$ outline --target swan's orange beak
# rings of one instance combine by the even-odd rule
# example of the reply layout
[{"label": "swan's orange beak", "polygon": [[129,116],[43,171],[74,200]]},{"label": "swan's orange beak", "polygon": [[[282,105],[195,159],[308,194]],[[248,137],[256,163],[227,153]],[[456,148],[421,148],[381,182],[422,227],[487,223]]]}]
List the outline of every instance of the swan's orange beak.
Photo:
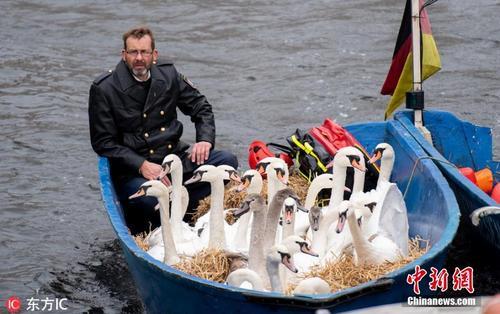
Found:
[{"label": "swan's orange beak", "polygon": [[246,213],[250,211],[250,205],[248,201],[241,203],[241,206],[233,211],[233,216],[238,219],[239,218]]},{"label": "swan's orange beak", "polygon": [[287,207],[289,206],[286,206],[285,211],[285,223],[287,224],[291,224],[293,219],[293,210],[294,212],[293,206]]},{"label": "swan's orange beak", "polygon": [[237,186],[236,190],[239,192],[241,192],[247,189],[250,184],[250,182],[249,178],[245,177],[243,177],[241,183]]},{"label": "swan's orange beak", "polygon": [[354,160],[352,160],[351,165],[355,168],[363,172],[366,172],[366,168],[365,166],[360,164],[358,161]]},{"label": "swan's orange beak", "polygon": [[276,169],[276,172],[278,180],[282,183],[286,185],[288,185],[288,180],[286,179],[284,170],[280,169]]},{"label": "swan's orange beak", "polygon": [[144,188],[141,187],[137,192],[129,196],[129,199],[132,199],[146,195]]},{"label": "swan's orange beak", "polygon": [[333,167],[334,165],[334,160],[333,160],[327,164],[326,167],[328,169]]},{"label": "swan's orange beak", "polygon": [[302,242],[304,243],[300,243],[300,248],[301,252],[312,256],[317,257],[320,255],[314,252],[313,252],[311,248],[307,242]]},{"label": "swan's orange beak", "polygon": [[193,175],[193,177],[184,182],[184,185],[192,184],[193,183],[200,182],[202,178],[202,174],[199,172],[195,172]]},{"label": "swan's orange beak", "polygon": [[382,157],[382,155],[381,151],[377,150],[374,154],[368,161],[367,163],[370,164],[374,163]]},{"label": "swan's orange beak", "polygon": [[343,211],[345,212],[339,213],[339,216],[336,231],[337,233],[341,233],[343,231],[345,224],[345,223],[347,216],[347,211]]},{"label": "swan's orange beak", "polygon": [[232,172],[231,171],[230,178],[230,179],[236,182],[241,183],[241,179],[239,175],[238,175],[236,171]]},{"label": "swan's orange beak", "polygon": [[264,173],[265,175],[265,169],[267,165],[268,164],[262,163],[261,162],[256,165],[256,169],[255,170],[259,172],[259,174],[263,175]]},{"label": "swan's orange beak", "polygon": [[162,170],[158,178],[158,180],[162,180],[169,172],[170,174],[172,161],[166,161],[168,162],[164,162],[161,166],[162,166]]},{"label": "swan's orange beak", "polygon": [[293,262],[291,258],[291,255],[287,253],[284,253],[280,252],[281,256],[281,260],[282,264],[286,266],[289,270],[295,273],[299,272],[298,271]]}]

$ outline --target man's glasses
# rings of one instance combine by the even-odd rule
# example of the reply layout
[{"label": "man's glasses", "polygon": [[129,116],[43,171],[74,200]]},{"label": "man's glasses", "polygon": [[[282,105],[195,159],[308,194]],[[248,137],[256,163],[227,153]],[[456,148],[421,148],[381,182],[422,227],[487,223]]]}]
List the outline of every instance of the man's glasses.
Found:
[{"label": "man's glasses", "polygon": [[129,50],[125,52],[132,57],[136,57],[140,54],[144,57],[149,57],[151,56],[153,52],[152,51],[144,50]]}]

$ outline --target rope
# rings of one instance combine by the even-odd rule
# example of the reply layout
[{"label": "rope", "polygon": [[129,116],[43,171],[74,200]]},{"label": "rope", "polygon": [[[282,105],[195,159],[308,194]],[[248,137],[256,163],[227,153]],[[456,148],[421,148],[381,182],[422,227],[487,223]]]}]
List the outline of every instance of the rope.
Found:
[{"label": "rope", "polygon": [[424,156],[417,158],[417,159],[414,164],[409,180],[404,193],[403,194],[403,198],[406,198],[407,193],[409,189],[411,183],[413,179],[416,169],[417,166],[420,160],[426,159],[430,159],[436,161],[446,164],[447,164],[457,169],[458,169],[458,167],[452,163],[448,161],[439,159],[434,157],[428,156]]}]

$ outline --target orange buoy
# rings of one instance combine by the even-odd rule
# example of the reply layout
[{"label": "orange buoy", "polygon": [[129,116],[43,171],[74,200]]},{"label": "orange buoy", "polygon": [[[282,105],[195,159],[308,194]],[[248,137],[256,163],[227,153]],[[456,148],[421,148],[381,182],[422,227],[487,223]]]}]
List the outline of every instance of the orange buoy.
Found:
[{"label": "orange buoy", "polygon": [[491,196],[496,202],[500,204],[500,182],[496,184],[492,191]]},{"label": "orange buoy", "polygon": [[477,185],[475,173],[473,169],[469,167],[460,167],[462,168],[458,168],[460,172],[472,182]]},{"label": "orange buoy", "polygon": [[487,303],[483,306],[482,313],[487,314],[496,314],[500,313],[500,294],[496,294],[496,295],[490,298]]},{"label": "orange buoy", "polygon": [[482,190],[486,193],[488,194],[492,191],[493,187],[493,176],[492,172],[489,168],[485,168],[475,172],[476,181],[476,185]]}]

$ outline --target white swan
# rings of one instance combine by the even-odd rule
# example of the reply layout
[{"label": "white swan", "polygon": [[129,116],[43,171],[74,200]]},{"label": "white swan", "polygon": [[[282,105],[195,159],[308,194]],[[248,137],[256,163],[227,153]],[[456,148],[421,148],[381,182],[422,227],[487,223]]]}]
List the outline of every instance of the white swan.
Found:
[{"label": "white swan", "polygon": [[[251,212],[250,214],[244,215],[239,218],[237,222],[238,224],[236,232],[233,243],[235,250],[243,252],[248,252],[250,234],[250,230],[249,226],[253,218],[253,214]],[[254,194],[260,194],[263,186],[263,182],[261,174],[255,170],[252,169],[245,171],[241,178],[241,184],[237,187],[237,191],[241,192],[246,191],[247,195]],[[262,221],[265,223],[265,220]]]},{"label": "white swan", "polygon": [[282,159],[274,157],[267,157],[262,160],[256,165],[256,169],[259,173],[263,174],[265,172],[267,176],[267,192],[268,196],[267,201],[269,206],[276,192],[287,187],[289,176],[288,166]]},{"label": "white swan", "polygon": [[250,245],[248,253],[248,267],[259,274],[263,278],[267,278],[267,274],[265,266],[265,255],[263,246],[264,242],[264,233],[266,221],[267,209],[264,198],[260,194],[252,193],[245,198],[238,209],[234,212],[234,216],[240,219],[241,215],[253,215],[252,228],[251,227]]},{"label": "white swan", "polygon": [[199,182],[209,182],[211,187],[211,191],[209,219],[209,226],[208,230],[204,229],[202,234],[208,231],[208,248],[222,249],[226,249],[226,240],[224,228],[224,184],[223,180],[226,173],[222,168],[218,168],[212,165],[202,165],[195,170],[191,179],[187,180],[184,184],[189,184]]},{"label": "white swan", "polygon": [[[305,201],[304,206],[307,210],[311,209],[315,203],[317,196],[321,190],[326,189],[332,189],[334,177],[333,174],[327,173],[315,177],[311,182],[308,188]],[[309,219],[309,213],[307,216],[303,213],[299,212],[297,215],[295,231],[295,234],[306,235],[310,226]]]},{"label": "white swan", "polygon": [[367,215],[367,221],[363,223],[363,231],[369,237],[377,234],[381,234],[393,240],[400,248],[404,256],[408,256],[408,237],[409,227],[406,207],[403,196],[396,184],[389,181],[395,160],[395,153],[393,147],[387,143],[381,143],[376,146],[372,157],[368,163],[372,163],[379,159],[381,160],[379,179],[375,190],[368,192],[373,201],[377,203],[372,215]]},{"label": "white swan", "polygon": [[[308,245],[307,241],[297,236],[292,236],[287,238],[281,243],[270,248],[265,258],[266,273],[262,275],[251,269],[238,269],[229,274],[226,280],[227,284],[243,288],[266,291],[264,282],[269,280],[271,289],[273,291],[283,292],[283,285],[279,271],[279,265],[282,264],[291,271],[296,273],[297,271],[293,261],[294,254],[301,252],[307,254],[314,254]],[[306,279],[304,283],[300,282],[299,286],[304,287],[299,289],[306,289],[311,290],[311,282],[318,279]],[[309,293],[304,290],[300,293]]]},{"label": "white swan", "polygon": [[[162,236],[164,245],[158,245],[147,251],[157,259],[158,259],[169,265],[177,264],[180,260],[177,252],[172,233],[171,224],[169,218],[169,211],[170,207],[169,200],[170,191],[161,181],[155,180],[151,180],[142,184],[138,191],[129,197],[130,199],[142,196],[153,196],[157,198],[160,205],[160,218],[162,229]],[[159,256],[158,252],[160,249],[164,256]]]},{"label": "white swan", "polygon": [[225,164],[217,166],[217,168],[224,170],[226,173],[223,177],[224,180],[232,180],[238,183],[241,183],[241,179],[238,173],[235,168],[229,165],[223,165]]},{"label": "white swan", "polygon": [[322,208],[314,205],[309,209],[309,213],[308,218],[310,226],[310,230],[314,232],[319,230],[319,224],[321,220],[323,215]]},{"label": "white swan", "polygon": [[[340,213],[340,217],[347,217],[347,220],[352,238],[352,242],[356,253],[354,257],[354,263],[357,265],[379,265],[385,262],[395,262],[402,256],[401,251],[395,243],[387,237],[380,235],[375,236],[374,238],[370,239],[361,231],[362,217],[370,214],[375,204],[373,203],[365,204],[363,199],[367,199],[362,196],[360,201],[356,200],[358,196],[356,194],[351,197],[348,208]],[[338,228],[342,232],[343,225],[339,224]],[[341,220],[339,217],[339,223]]]},{"label": "white swan", "polygon": [[[171,174],[171,204],[170,219],[175,243],[179,244],[196,240],[197,235],[193,228],[183,221],[183,218],[187,209],[189,199],[189,195],[186,188],[182,184],[182,177],[183,173],[181,160],[176,154],[169,154],[164,159],[162,163],[162,171],[158,178],[160,180],[169,173]],[[145,239],[146,243],[151,247],[159,244],[162,242],[161,231],[161,226],[151,232]],[[185,250],[184,252],[178,251],[182,254],[193,255],[198,248],[194,248],[190,249],[184,245]]]},{"label": "white swan", "polygon": [[324,294],[331,293],[331,288],[327,282],[321,278],[317,277],[310,277],[312,278],[307,278],[301,281],[295,288],[293,292],[294,295],[299,295],[308,294],[312,295],[319,294]]},{"label": "white swan", "polygon": [[[223,175],[221,177],[224,182],[229,180],[233,180],[241,184],[241,179],[237,173],[237,172],[232,166],[226,165],[220,165],[215,168],[222,170],[221,174]],[[210,210],[202,216],[198,218],[193,229],[200,234],[208,228],[210,219]],[[222,193],[222,202],[224,202],[223,197],[224,197]],[[210,166],[213,167],[215,166]]]},{"label": "white swan", "polygon": [[265,226],[264,239],[264,249],[265,251],[272,247],[275,242],[277,235],[277,229],[279,222],[280,215],[283,204],[286,198],[290,197],[294,199],[299,202],[298,197],[294,191],[289,188],[285,188],[276,192],[271,202],[268,207],[268,209]]},{"label": "white swan", "polygon": [[160,180],[166,175],[170,173],[171,177],[172,187],[172,195],[171,199],[172,203],[171,216],[172,229],[174,233],[174,239],[177,240],[176,235],[182,235],[182,230],[183,218],[187,209],[187,203],[184,205],[182,201],[183,192],[187,194],[186,188],[182,185],[183,177],[183,172],[182,161],[177,155],[173,154],[168,154],[164,159],[162,163],[162,171],[160,175]]},{"label": "white swan", "polygon": [[231,285],[229,286],[234,286],[247,289],[251,289],[259,291],[265,291],[263,281],[261,277],[254,271],[250,269],[246,268],[240,268],[230,273],[226,279],[226,284]]},{"label": "white swan", "polygon": [[[347,175],[347,168],[354,168],[354,179],[352,193],[362,192],[364,184],[366,170],[365,165],[364,158],[360,150],[354,147],[349,146],[338,150],[332,162],[333,166],[334,184],[332,190],[329,206],[323,209],[324,216],[331,210],[335,213],[331,215],[338,215],[338,208],[343,200],[345,187],[345,183]],[[339,233],[335,232],[335,224],[330,224],[327,236],[326,247],[324,238],[319,238],[313,234],[313,249],[317,251],[323,257],[321,262],[324,262],[338,259],[345,247],[351,243],[350,232]],[[326,222],[322,224],[326,226]]]},{"label": "white swan", "polygon": [[286,238],[295,234],[295,229],[294,231],[296,220],[296,213],[298,209],[295,199],[289,197],[284,200],[283,204],[281,216],[282,218],[281,239]]},{"label": "white swan", "polygon": [[[328,237],[329,233],[332,233],[332,227],[339,218],[339,213],[345,210],[348,206],[348,201],[342,201],[339,205],[334,208],[330,209],[321,215],[320,216],[318,230],[313,232],[313,236],[312,245],[313,250],[319,254],[319,258],[322,260],[325,256],[327,248],[332,248],[332,243],[328,243]],[[339,248],[337,249],[333,248],[332,253],[338,252],[346,244],[337,244],[335,247]],[[338,236],[336,240],[339,240]],[[331,238],[329,242],[332,242]]]},{"label": "white swan", "polygon": [[286,286],[286,280],[284,284],[280,274],[279,268],[280,262],[293,273],[297,273],[298,271],[292,258],[296,255],[294,254],[301,252],[306,254],[317,255],[311,251],[307,241],[298,236],[292,236],[287,238],[281,243],[270,248],[266,258],[266,266],[270,281],[272,291],[283,292],[283,286]]},{"label": "white swan", "polygon": [[[234,271],[229,274],[226,280],[226,284],[242,288],[251,289],[262,291],[269,291],[264,288],[264,278],[268,280],[271,275],[274,281],[276,276],[279,281],[279,274],[277,274],[280,262],[292,271],[296,271],[292,261],[293,252],[300,250],[300,245],[294,242],[292,238],[291,238],[279,245],[277,245],[271,248],[265,258],[266,272],[262,275],[249,268],[241,268]],[[276,290],[281,292],[281,281],[277,284],[271,284],[270,287],[274,287]]]},{"label": "white swan", "polygon": [[393,148],[390,144],[386,143],[379,143],[375,148],[371,158],[367,163],[373,163],[377,161],[377,160],[381,160],[380,170],[379,177],[377,182],[377,186],[385,182],[390,182],[390,179],[392,172],[395,159],[395,153]]},{"label": "white swan", "polygon": [[[234,167],[227,165],[220,165],[216,167],[211,165],[202,165],[193,172],[193,177],[184,183],[189,184],[201,181],[211,183],[210,211],[197,220],[194,228],[201,239],[201,243],[206,244],[211,248],[217,248],[234,249],[239,252],[243,252],[244,248],[236,248],[233,243],[233,240],[238,226],[238,222],[232,225],[228,225],[224,220],[224,180],[233,180],[241,184],[241,180]],[[222,238],[225,241],[222,243]]]}]

